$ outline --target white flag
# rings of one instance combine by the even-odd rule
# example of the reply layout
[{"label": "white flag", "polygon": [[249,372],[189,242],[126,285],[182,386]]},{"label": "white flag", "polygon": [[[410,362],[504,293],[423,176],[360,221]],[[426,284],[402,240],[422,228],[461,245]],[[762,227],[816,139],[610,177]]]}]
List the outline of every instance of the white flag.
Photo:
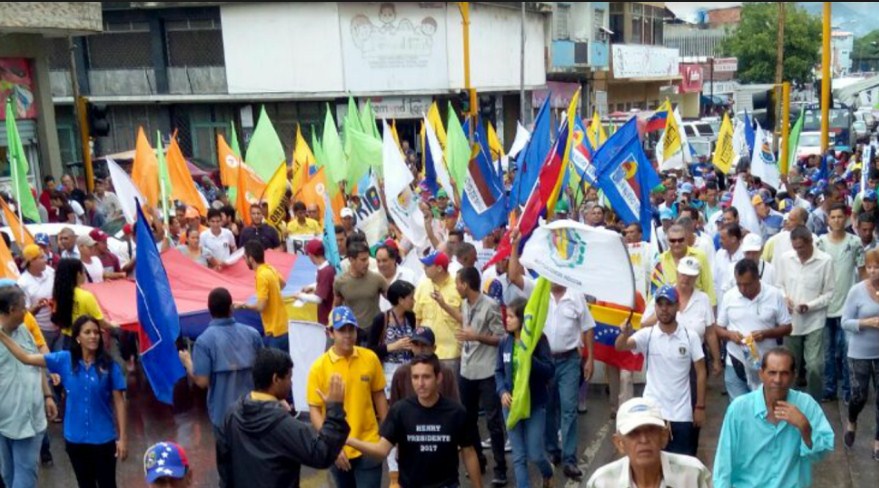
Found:
[{"label": "white flag", "polygon": [[525,246],[521,259],[523,265],[550,281],[593,296],[597,299],[625,306],[634,306],[635,286],[634,275],[626,246],[620,234],[601,228],[593,227],[570,220],[559,220],[546,225],[544,221],[534,232]]},{"label": "white flag", "polygon": [[760,178],[762,182],[767,184],[776,189],[781,188],[781,175],[777,160],[772,150],[771,134],[764,131],[758,121],[755,133],[755,138],[754,147],[751,159],[750,171],[752,175]]},{"label": "white flag", "polygon": [[760,228],[759,219],[753,206],[747,189],[747,185],[741,174],[736,182],[732,200],[732,206],[738,210],[740,226],[750,232],[760,235]]},{"label": "white flag", "polygon": [[518,154],[527,144],[530,139],[531,133],[519,122],[517,122],[517,129],[514,141],[507,155],[510,158],[514,159]]},{"label": "white flag", "polygon": [[142,202],[146,203],[147,201],[137,188],[128,174],[111,159],[107,157],[106,161],[115,192],[119,200],[126,221],[133,224],[136,220],[137,216],[137,207],[135,202],[135,198]]},{"label": "white flag", "polygon": [[399,148],[394,140],[387,122],[383,120],[383,162],[384,188],[388,213],[402,233],[418,248],[425,247],[428,239],[425,229],[424,217],[418,206],[417,197],[409,186],[415,177],[406,165]]},{"label": "white flag", "polygon": [[437,183],[446,191],[448,195],[454,195],[455,191],[452,185],[450,176],[444,161],[443,151],[435,132],[426,115],[423,119],[425,127],[426,143],[429,147],[433,165],[436,175]]}]

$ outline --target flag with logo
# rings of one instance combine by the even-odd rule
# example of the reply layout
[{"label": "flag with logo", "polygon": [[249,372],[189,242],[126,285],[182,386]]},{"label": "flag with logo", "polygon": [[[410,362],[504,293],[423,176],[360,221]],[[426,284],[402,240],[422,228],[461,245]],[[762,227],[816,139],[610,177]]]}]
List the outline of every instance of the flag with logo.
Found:
[{"label": "flag with logo", "polygon": [[779,189],[781,184],[781,173],[775,155],[772,150],[772,146],[771,135],[761,128],[758,121],[755,133],[754,146],[751,161],[750,174],[760,178],[763,183],[767,184],[776,189]]},{"label": "flag with logo", "polygon": [[410,187],[414,177],[405,162],[398,146],[386,121],[383,121],[383,150],[384,188],[387,210],[389,215],[406,238],[418,248],[425,246],[428,240],[425,228],[424,216],[418,206],[417,197]]},{"label": "flag with logo", "polygon": [[595,154],[594,161],[599,164],[598,177],[599,187],[614,210],[625,224],[640,223],[645,241],[650,239],[652,214],[650,195],[651,190],[661,183],[658,176],[645,155],[638,135],[636,118],[632,118],[612,136]]},{"label": "flag with logo", "polygon": [[136,299],[138,320],[140,324],[140,358],[146,375],[157,399],[166,404],[173,404],[173,392],[175,383],[186,374],[179,358],[175,342],[180,334],[179,316],[174,299],[170,299],[172,292],[167,275],[150,228],[139,204],[135,204],[138,214],[136,224],[137,258],[135,268]]},{"label": "flag with logo", "polygon": [[464,180],[461,208],[461,216],[474,238],[480,240],[496,229],[506,224],[507,220],[507,210],[503,185],[493,170],[488,154],[484,151],[480,142],[481,135],[476,133],[477,141],[473,144],[471,159],[468,168],[468,177]]},{"label": "flag with logo", "polygon": [[268,208],[268,214],[266,217],[266,221],[283,235],[285,230],[289,199],[291,193],[288,188],[287,171],[286,163],[278,166],[275,172],[267,183],[261,200],[266,201]]},{"label": "flag with logo", "polygon": [[530,380],[533,353],[542,335],[547,317],[550,304],[550,292],[551,284],[545,277],[540,277],[537,281],[525,309],[525,322],[522,327],[519,341],[514,342],[514,347],[518,348],[518,367],[514,373],[512,401],[506,423],[508,429],[512,429],[520,421],[530,417],[531,409]]},{"label": "flag with logo", "polygon": [[356,228],[362,231],[366,237],[368,242],[372,243],[379,242],[387,236],[388,230],[387,214],[384,208],[380,194],[381,190],[375,172],[370,171],[364,182],[358,185],[358,193],[360,197],[360,202],[358,207],[354,209],[355,214]]},{"label": "flag with logo", "polygon": [[728,115],[724,114],[717,140],[712,161],[715,167],[724,174],[728,174],[731,170],[737,158],[733,142],[733,128]]},{"label": "flag with logo", "polygon": [[238,215],[245,222],[249,224],[250,216],[249,208],[252,203],[257,203],[265,191],[266,183],[262,181],[258,175],[234,153],[233,149],[228,146],[222,135],[218,135],[217,140],[219,165],[221,177],[225,185],[230,185],[236,188],[232,201]]},{"label": "flag with logo", "polygon": [[662,142],[659,146],[661,149],[661,159],[658,151],[657,158],[660,163],[660,170],[679,169],[684,168],[684,148],[682,142],[682,135],[675,116],[672,114],[666,118],[666,126],[661,138]]},{"label": "flag with logo", "polygon": [[332,184],[327,182],[325,175],[325,168],[320,168],[295,194],[294,199],[301,201],[307,205],[313,204],[318,206],[321,220],[326,213],[326,201],[323,195],[327,195],[330,206],[331,223],[340,222],[340,212],[345,206],[344,195],[339,191],[331,192],[329,188]]}]

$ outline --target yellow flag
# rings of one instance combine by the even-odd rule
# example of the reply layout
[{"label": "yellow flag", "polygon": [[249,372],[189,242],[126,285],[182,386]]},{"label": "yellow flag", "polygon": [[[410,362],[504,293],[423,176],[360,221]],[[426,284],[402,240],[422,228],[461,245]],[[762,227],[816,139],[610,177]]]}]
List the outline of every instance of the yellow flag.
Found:
[{"label": "yellow flag", "polygon": [[315,156],[302,135],[300,127],[297,124],[297,132],[293,155],[292,178],[291,185],[295,195],[309,179],[310,167],[315,164]]},{"label": "yellow flag", "polygon": [[2,211],[11,232],[15,240],[23,250],[24,245],[35,244],[35,239],[26,226],[22,225],[17,215],[8,205],[4,199],[0,196],[0,207],[2,207]]},{"label": "yellow flag", "polygon": [[287,169],[286,164],[280,164],[266,185],[263,200],[267,202],[268,206],[268,211],[267,222],[278,230],[283,232],[285,225],[285,219],[288,207],[289,194],[288,190]]},{"label": "yellow flag", "polygon": [[725,114],[720,128],[712,161],[715,167],[727,175],[731,169],[735,159],[735,153],[733,145],[733,138],[734,130],[731,122],[727,114]]},{"label": "yellow flag", "polygon": [[499,138],[491,122],[487,122],[487,136],[489,147],[491,153],[492,161],[496,161],[500,159],[504,154],[503,147],[499,140]]},{"label": "yellow flag", "polygon": [[663,160],[668,160],[682,151],[682,145],[680,132],[677,123],[676,118],[673,112],[669,110],[666,122],[666,127],[664,136],[663,153]]},{"label": "yellow flag", "polygon": [[600,117],[597,111],[594,111],[591,123],[587,131],[587,136],[593,149],[596,150],[607,140],[607,136],[602,124]]},{"label": "yellow flag", "polygon": [[[442,148],[445,149],[447,136],[438,108],[437,103],[433,102],[428,110],[427,117],[429,122],[437,136],[437,138]],[[398,143],[398,145],[400,140],[396,139]]]}]

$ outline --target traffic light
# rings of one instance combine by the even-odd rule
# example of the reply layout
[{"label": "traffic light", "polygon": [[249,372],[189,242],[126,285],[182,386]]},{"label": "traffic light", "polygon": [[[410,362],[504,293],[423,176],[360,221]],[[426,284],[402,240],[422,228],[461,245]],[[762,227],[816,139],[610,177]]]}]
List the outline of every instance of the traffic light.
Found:
[{"label": "traffic light", "polygon": [[468,90],[461,90],[458,94],[458,103],[462,114],[469,114],[471,110],[470,103],[470,96]]},{"label": "traffic light", "polygon": [[105,137],[109,135],[110,131],[109,110],[107,105],[87,102],[87,117],[90,137]]},{"label": "traffic light", "polygon": [[494,125],[496,125],[495,114],[496,97],[493,95],[486,96],[480,97],[479,102],[479,116],[484,120],[489,120]]},{"label": "traffic light", "polygon": [[778,98],[775,87],[765,91],[757,92],[752,95],[753,113],[754,118],[758,121],[763,128],[770,131],[774,130],[776,126],[776,105]]}]

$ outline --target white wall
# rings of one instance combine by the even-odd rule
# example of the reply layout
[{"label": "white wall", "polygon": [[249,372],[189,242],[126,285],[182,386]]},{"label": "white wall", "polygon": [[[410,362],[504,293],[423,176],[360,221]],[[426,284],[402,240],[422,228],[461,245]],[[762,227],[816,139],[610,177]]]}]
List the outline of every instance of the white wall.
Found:
[{"label": "white wall", "polygon": [[[374,82],[355,77],[353,73],[345,72],[343,64],[343,37],[339,3],[242,3],[221,5],[221,14],[228,88],[232,94],[285,93],[318,98],[341,96],[351,90],[353,95],[400,94],[433,94],[463,89],[463,58],[461,18],[456,2],[447,2],[445,12],[445,52],[436,49],[437,59],[448,65],[448,71],[435,76],[410,79],[376,76]],[[471,3],[471,73],[473,85],[479,90],[518,90],[520,76],[520,10]],[[546,18],[543,14],[526,13],[525,88],[545,85]],[[363,5],[367,12],[378,9],[379,2]],[[412,8],[398,3],[401,15]]]},{"label": "white wall", "polygon": [[227,4],[220,6],[228,88],[230,93],[344,92],[338,11],[336,3],[262,3]]}]

